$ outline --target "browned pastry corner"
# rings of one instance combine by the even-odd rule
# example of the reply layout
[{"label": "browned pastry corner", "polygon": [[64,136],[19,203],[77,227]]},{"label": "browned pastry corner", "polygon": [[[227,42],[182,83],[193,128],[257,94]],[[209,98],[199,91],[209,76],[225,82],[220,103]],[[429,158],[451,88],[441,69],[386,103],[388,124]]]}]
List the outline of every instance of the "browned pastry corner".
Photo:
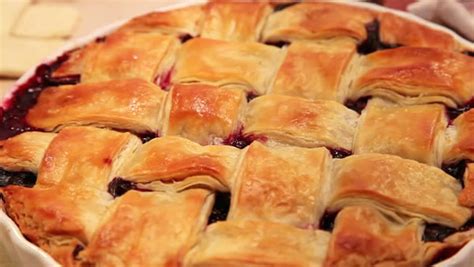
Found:
[{"label": "browned pastry corner", "polygon": [[464,175],[464,188],[460,194],[459,197],[459,203],[464,206],[470,208],[474,213],[474,163],[469,163],[466,168]]},{"label": "browned pastry corner", "polygon": [[380,37],[381,41],[387,44],[398,45],[405,45],[423,47],[431,47],[449,50],[460,50],[459,45],[451,35],[431,28],[388,12],[383,12],[378,15],[378,19],[380,23]]}]

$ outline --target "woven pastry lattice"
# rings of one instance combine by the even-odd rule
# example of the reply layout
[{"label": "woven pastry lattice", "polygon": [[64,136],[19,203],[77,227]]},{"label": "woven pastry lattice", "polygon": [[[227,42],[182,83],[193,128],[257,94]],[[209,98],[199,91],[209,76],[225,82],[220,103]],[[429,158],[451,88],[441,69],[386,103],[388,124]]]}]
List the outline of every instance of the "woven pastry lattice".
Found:
[{"label": "woven pastry lattice", "polygon": [[40,66],[33,78],[20,87],[2,111],[0,153],[0,190],[5,210],[27,238],[64,266],[359,266],[386,265],[426,266],[449,257],[473,238],[472,213],[474,206],[474,112],[474,60],[471,49],[448,34],[394,14],[350,5],[320,2],[291,4],[214,2],[205,5],[148,14],[131,20],[108,35],[65,54],[52,63]]}]

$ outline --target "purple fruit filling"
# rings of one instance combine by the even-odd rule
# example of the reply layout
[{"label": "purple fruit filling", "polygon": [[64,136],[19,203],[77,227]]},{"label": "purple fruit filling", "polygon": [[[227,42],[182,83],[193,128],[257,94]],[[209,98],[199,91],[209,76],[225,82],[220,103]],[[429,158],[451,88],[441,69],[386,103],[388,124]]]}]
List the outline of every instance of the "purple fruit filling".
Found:
[{"label": "purple fruit filling", "polygon": [[463,246],[448,246],[439,251],[438,250],[427,266],[433,266],[433,265],[448,259],[455,255]]},{"label": "purple fruit filling", "polygon": [[395,44],[386,44],[384,43],[380,40],[379,31],[380,26],[379,21],[376,20],[372,22],[365,25],[367,36],[366,40],[359,44],[357,48],[358,53],[363,55],[372,53],[376,51],[386,49],[399,47],[401,45]]},{"label": "purple fruit filling", "polygon": [[332,232],[332,231],[334,227],[334,223],[337,216],[338,212],[330,212],[326,211],[323,215],[320,221],[319,228],[319,229],[327,231]]},{"label": "purple fruit filling", "polygon": [[231,197],[230,193],[226,192],[227,193],[221,192],[216,192],[215,195],[215,202],[212,210],[208,220],[208,224],[210,224],[214,223],[218,221],[222,221],[226,220],[229,211],[230,205],[230,201]]},{"label": "purple fruit filling", "polygon": [[114,160],[108,157],[107,157],[103,159],[103,163],[107,165],[112,165],[113,161]]},{"label": "purple fruit filling", "polygon": [[96,43],[101,43],[106,41],[107,37],[108,36],[100,36],[102,37],[97,37],[95,40]]},{"label": "purple fruit filling", "polygon": [[193,36],[189,34],[183,34],[179,36],[180,42],[183,43],[184,43],[194,38],[193,37]]},{"label": "purple fruit filling", "polygon": [[259,95],[254,92],[248,92],[246,96],[247,100],[247,102],[249,102],[254,99],[258,97]]},{"label": "purple fruit filling", "polygon": [[287,41],[275,41],[273,42],[265,42],[266,45],[274,46],[280,48],[285,47],[283,46],[287,46],[291,43]]},{"label": "purple fruit filling", "polygon": [[262,136],[248,135],[243,134],[243,128],[241,125],[237,131],[227,137],[223,142],[224,145],[229,145],[242,149],[249,145],[254,141],[256,140],[260,140],[264,142],[266,141],[266,138]]},{"label": "purple fruit filling", "polygon": [[112,130],[123,133],[128,133],[132,134],[136,136],[144,143],[151,141],[152,139],[160,137],[159,133],[151,132],[152,131],[147,131],[139,133],[135,132],[132,132],[128,129],[124,129],[112,128]]},{"label": "purple fruit filling", "polygon": [[458,229],[453,228],[445,226],[438,224],[426,224],[426,225],[423,236],[423,241],[427,242],[436,241],[442,241],[447,237],[457,232],[461,232],[469,230],[473,228],[474,228],[474,218],[471,218],[462,226]]},{"label": "purple fruit filling", "polygon": [[370,98],[371,97],[362,97],[355,101],[347,100],[344,104],[347,108],[351,109],[359,113],[359,115],[362,111],[367,105],[367,103]]},{"label": "purple fruit filling", "polygon": [[136,189],[136,184],[133,182],[125,180],[120,177],[116,177],[109,183],[108,188],[108,193],[109,193],[115,198],[123,195],[130,190],[135,189]]},{"label": "purple fruit filling", "polygon": [[57,77],[52,77],[52,73],[64,62],[69,58],[69,53],[64,54],[51,63],[38,66],[33,76],[27,81],[18,87],[11,98],[6,101],[3,108],[0,108],[0,117],[1,121],[0,130],[0,140],[2,140],[16,135],[26,131],[39,130],[29,126],[25,119],[28,110],[35,105],[40,94],[43,89],[50,86],[54,86],[79,83],[80,79],[80,75],[74,75],[56,78]]},{"label": "purple fruit filling", "polygon": [[452,164],[443,165],[442,168],[445,172],[455,178],[461,183],[462,187],[464,187],[464,183],[463,178],[465,170],[467,165],[466,161],[463,160]]},{"label": "purple fruit filling", "polygon": [[137,136],[141,139],[142,143],[145,143],[150,141],[155,138],[159,137],[159,135],[153,132],[152,132],[146,131],[148,132],[140,133],[136,134],[136,137]]},{"label": "purple fruit filling", "polygon": [[474,98],[473,98],[463,106],[458,108],[447,108],[447,114],[451,122],[456,118],[463,113],[468,111],[473,108],[474,108]]},{"label": "purple fruit filling", "polygon": [[352,152],[348,150],[340,148],[336,149],[329,148],[329,150],[333,158],[344,158],[348,156],[352,155]]},{"label": "purple fruit filling", "polygon": [[473,57],[474,57],[474,51],[464,51],[463,53],[468,56]]},{"label": "purple fruit filling", "polygon": [[155,84],[159,85],[159,87],[163,90],[167,91],[169,90],[171,86],[171,82],[172,76],[174,69],[174,67],[173,67],[168,70],[157,76],[155,80]]},{"label": "purple fruit filling", "polygon": [[77,84],[80,82],[80,78],[81,78],[80,74],[76,74],[72,75],[68,75],[59,77],[50,77],[48,81],[48,86],[53,86],[68,85],[72,85]]},{"label": "purple fruit filling", "polygon": [[17,185],[27,187],[32,187],[35,185],[36,181],[36,174],[29,172],[11,172],[1,169],[0,170],[0,187],[4,187],[8,185]]},{"label": "purple fruit filling", "polygon": [[274,12],[282,11],[283,10],[298,3],[300,1],[296,1],[294,2],[284,3],[276,4],[274,7]]},{"label": "purple fruit filling", "polygon": [[78,260],[78,257],[79,253],[85,249],[85,247],[79,244],[77,245],[76,245],[72,253],[73,258],[77,260]]}]

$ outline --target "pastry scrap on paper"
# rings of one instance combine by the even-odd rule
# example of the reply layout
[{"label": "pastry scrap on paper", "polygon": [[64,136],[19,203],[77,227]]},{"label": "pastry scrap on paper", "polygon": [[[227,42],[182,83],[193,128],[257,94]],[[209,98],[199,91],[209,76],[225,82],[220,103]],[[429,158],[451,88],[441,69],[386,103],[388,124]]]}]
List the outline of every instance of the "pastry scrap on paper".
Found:
[{"label": "pastry scrap on paper", "polygon": [[29,68],[42,60],[47,55],[58,49],[65,43],[64,39],[72,34],[79,18],[78,11],[67,4],[33,4],[26,0],[24,1],[3,1],[0,3],[1,7],[0,40],[0,76],[5,77],[18,77]]},{"label": "pastry scrap on paper", "polygon": [[22,37],[56,38],[63,38],[71,36],[79,18],[79,11],[68,4],[60,3],[45,3],[43,4],[39,4],[29,5],[22,13],[11,30],[12,35]]}]

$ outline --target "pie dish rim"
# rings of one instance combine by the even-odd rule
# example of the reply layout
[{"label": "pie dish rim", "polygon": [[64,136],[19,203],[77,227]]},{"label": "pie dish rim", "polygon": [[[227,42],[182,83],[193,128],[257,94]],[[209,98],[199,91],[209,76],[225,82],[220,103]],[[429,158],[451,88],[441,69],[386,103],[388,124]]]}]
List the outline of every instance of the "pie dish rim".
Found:
[{"label": "pie dish rim", "polygon": [[[6,248],[6,252],[16,261],[24,265],[35,263],[35,266],[60,266],[52,257],[35,245],[27,240],[13,221],[3,210],[0,201],[0,232],[5,238],[0,239],[0,245]],[[36,68],[42,64],[52,61],[66,52],[86,44],[98,38],[108,34],[139,14],[130,18],[119,20],[103,26],[84,36],[69,40],[65,45],[36,65],[32,67],[21,76],[7,91],[0,102],[0,107],[5,107],[14,94],[18,87],[34,75]],[[445,27],[423,19],[409,13],[365,2],[356,2],[336,1],[343,4],[365,8],[379,12],[388,12],[436,30],[444,32],[449,34],[466,49],[474,52],[474,44],[460,36],[453,31]],[[463,266],[469,259],[469,255],[474,254],[474,240],[471,240],[457,253],[448,259],[434,266]],[[165,11],[202,4],[208,2],[204,0],[185,0],[183,1],[152,10],[146,11],[146,13],[157,11]],[[37,262],[31,262],[32,260]]]}]

